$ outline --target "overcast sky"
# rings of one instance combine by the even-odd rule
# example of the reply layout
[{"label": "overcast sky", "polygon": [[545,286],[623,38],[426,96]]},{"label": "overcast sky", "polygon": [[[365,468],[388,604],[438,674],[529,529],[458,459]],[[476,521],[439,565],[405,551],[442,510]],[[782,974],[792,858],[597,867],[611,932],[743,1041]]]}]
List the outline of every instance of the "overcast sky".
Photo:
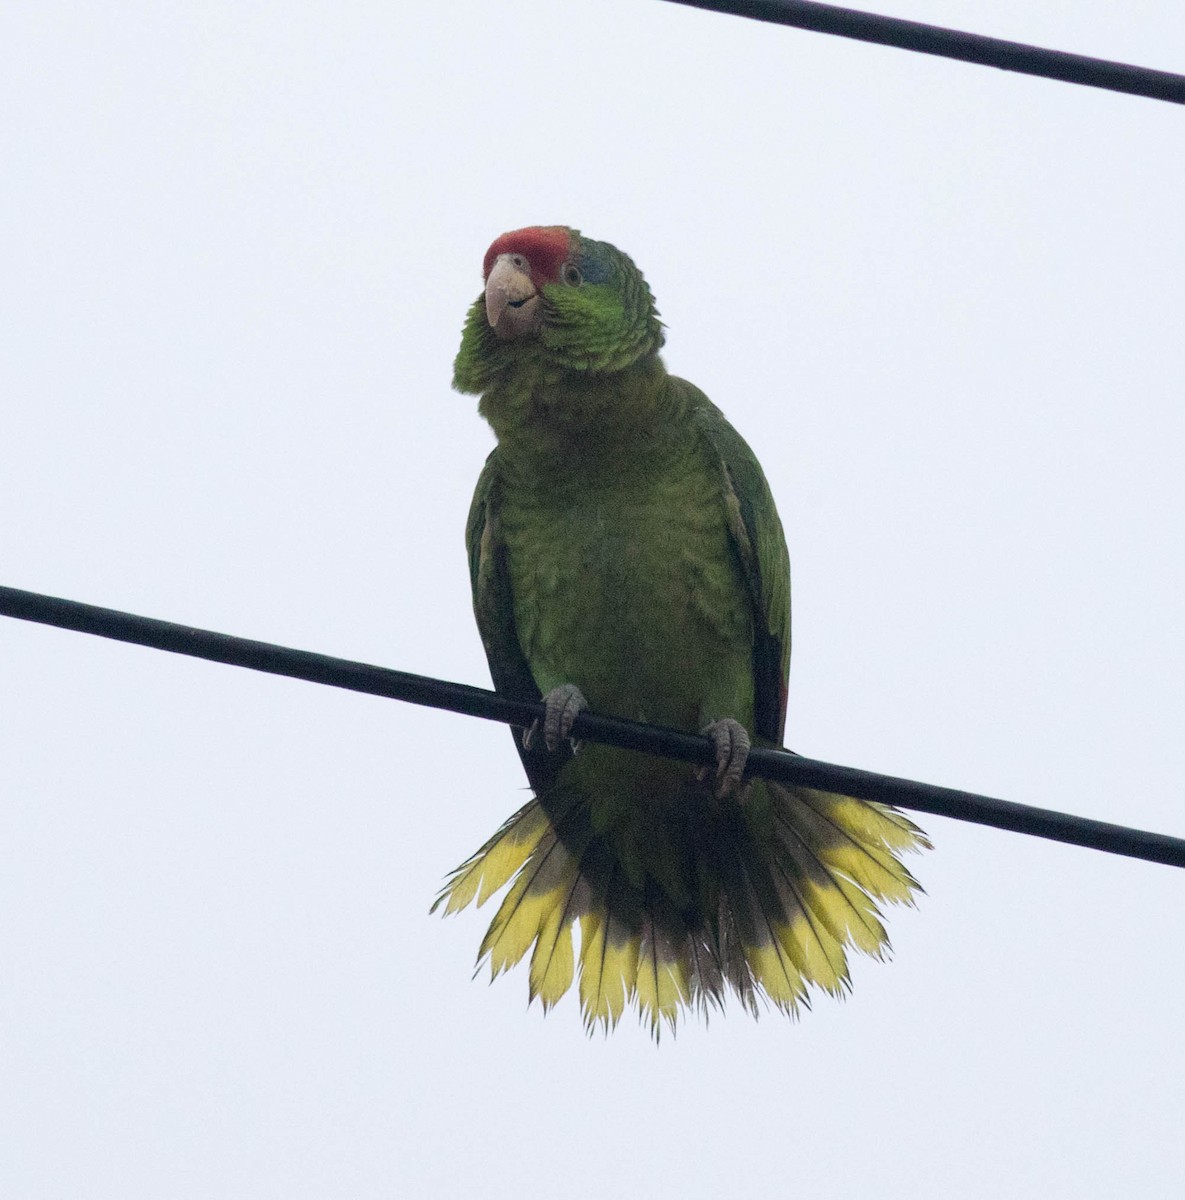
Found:
[{"label": "overcast sky", "polygon": [[[527,223],[567,223],[629,251],[647,275],[669,329],[667,364],[708,391],[760,454],[788,531],[796,598],[788,744],[808,755],[1177,834],[1185,833],[1185,404],[1185,112],[1180,108],[642,0],[471,3],[41,3],[0,5],[0,583],[481,685],[489,680],[470,610],[462,531],[473,484],[493,440],[470,399],[450,392],[451,363],[489,241]],[[629,1014],[611,1037],[586,1038],[572,996],[546,1017],[528,1004],[525,968],[488,985],[471,971],[488,912],[428,917],[440,880],[525,799],[509,734],[496,725],[0,619],[0,1196],[16,1198],[815,1196],[883,1199],[1165,1197],[1179,1195],[1185,1106],[1185,874],[1168,868],[927,817],[935,851],[912,863],[928,892],[918,910],[891,913],[892,963],[858,962],[849,1000],[820,999],[800,1022],[731,1010],[656,1046]],[[1185,71],[1185,27],[1178,2],[885,0],[880,11],[1172,70]]]}]

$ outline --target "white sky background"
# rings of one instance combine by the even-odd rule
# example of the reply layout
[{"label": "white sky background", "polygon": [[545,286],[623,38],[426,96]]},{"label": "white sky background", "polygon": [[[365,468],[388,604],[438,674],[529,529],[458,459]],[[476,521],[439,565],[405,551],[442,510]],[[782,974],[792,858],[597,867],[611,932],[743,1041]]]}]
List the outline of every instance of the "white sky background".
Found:
[{"label": "white sky background", "polygon": [[[0,11],[0,583],[482,685],[488,675],[470,612],[462,530],[473,483],[492,440],[471,399],[450,392],[451,360],[493,236],[528,223],[568,223],[628,250],[648,275],[669,328],[666,362],[712,395],[760,454],[788,529],[796,602],[789,744],[814,756],[1168,832],[1185,833],[1185,505],[1182,367],[1185,159],[1182,108],[638,0],[501,4],[16,4]],[[629,1015],[610,1039],[585,1037],[572,996],[547,1018],[527,1005],[525,968],[489,986],[469,974],[490,910],[443,921],[426,913],[441,880],[523,801],[521,770],[505,729],[481,722],[5,620],[0,629],[0,1195],[14,1198],[519,1196],[1158,1197],[1179,1194],[1185,1105],[1185,876],[1168,868],[926,817],[937,851],[913,863],[929,893],[919,911],[892,912],[893,963],[857,962],[854,995],[790,1021],[732,1010],[657,1047]],[[1185,70],[1185,26],[1177,4],[900,2],[881,11],[1168,69]]]}]

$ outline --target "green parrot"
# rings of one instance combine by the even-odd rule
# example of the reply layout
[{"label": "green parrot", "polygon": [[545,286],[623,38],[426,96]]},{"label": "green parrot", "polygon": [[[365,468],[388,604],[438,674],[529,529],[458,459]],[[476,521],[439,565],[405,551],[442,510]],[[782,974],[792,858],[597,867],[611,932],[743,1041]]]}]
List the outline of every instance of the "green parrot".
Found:
[{"label": "green parrot", "polygon": [[[436,904],[451,913],[510,885],[479,949],[495,977],[530,953],[529,991],[547,1010],[579,979],[579,998],[587,1029],[613,1027],[631,1002],[656,1036],[686,1008],[722,1007],[727,984],[755,1016],[763,1000],[792,1015],[809,1002],[811,985],[840,996],[849,987],[848,947],[882,958],[889,945],[877,902],[911,902],[918,885],[897,854],[929,846],[920,830],[894,808],[743,775],[750,745],[782,745],[790,648],[790,568],[782,527],[764,474],[748,445],[700,390],[668,373],[658,353],[665,338],[649,288],[629,256],[566,227],[531,227],[502,235],[485,252],[483,292],[467,313],[453,387],[474,395],[498,439],[477,484],[466,531],[474,608],[495,687],[502,695],[545,702],[544,724],[515,740],[535,796],[449,878]],[[593,711],[707,734],[716,746],[716,771],[618,748],[570,742],[573,721],[586,705]]]}]

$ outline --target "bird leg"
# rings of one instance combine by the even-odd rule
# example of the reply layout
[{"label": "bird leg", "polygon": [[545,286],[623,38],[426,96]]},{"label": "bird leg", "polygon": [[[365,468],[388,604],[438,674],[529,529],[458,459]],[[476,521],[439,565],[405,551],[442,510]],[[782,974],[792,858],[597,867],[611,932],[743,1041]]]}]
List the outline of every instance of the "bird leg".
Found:
[{"label": "bird leg", "polygon": [[[724,718],[712,722],[700,731],[701,735],[708,736],[714,744],[716,755],[716,778],[715,797],[720,799],[739,791],[751,745],[750,736],[744,726],[733,718]],[[707,777],[711,768],[704,766],[696,775],[701,781]]]},{"label": "bird leg", "polygon": [[[556,686],[544,696],[545,714],[543,720],[544,742],[548,750],[554,752],[562,741],[569,738],[574,721],[581,711],[587,708],[587,702],[578,687],[570,683]],[[522,743],[524,750],[530,750],[536,741],[541,723],[537,718],[523,734]],[[579,742],[572,741],[573,753],[579,748]]]}]

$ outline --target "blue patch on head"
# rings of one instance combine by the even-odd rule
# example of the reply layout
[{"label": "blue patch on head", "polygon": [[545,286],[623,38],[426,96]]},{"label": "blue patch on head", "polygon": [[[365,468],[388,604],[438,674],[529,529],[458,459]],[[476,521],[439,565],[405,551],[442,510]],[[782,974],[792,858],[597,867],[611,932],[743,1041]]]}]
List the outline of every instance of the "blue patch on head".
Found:
[{"label": "blue patch on head", "polygon": [[578,259],[578,265],[585,283],[592,284],[601,284],[607,282],[612,274],[612,260],[608,247],[603,244],[582,239],[581,253]]}]

